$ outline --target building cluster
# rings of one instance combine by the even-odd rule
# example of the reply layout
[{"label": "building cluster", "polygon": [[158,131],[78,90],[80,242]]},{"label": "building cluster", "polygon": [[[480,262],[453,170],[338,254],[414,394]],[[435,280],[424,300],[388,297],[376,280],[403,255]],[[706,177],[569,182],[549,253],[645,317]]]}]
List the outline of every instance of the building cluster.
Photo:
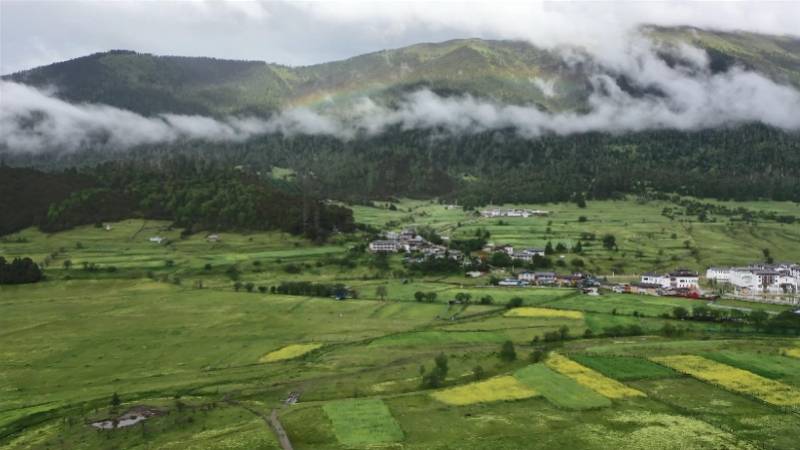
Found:
[{"label": "building cluster", "polygon": [[488,253],[497,252],[502,252],[507,254],[514,260],[521,260],[527,262],[533,261],[534,256],[544,257],[546,252],[542,249],[534,248],[516,249],[510,245],[504,245],[496,246],[490,243],[483,248],[483,251]]},{"label": "building cluster", "polygon": [[422,258],[443,258],[447,257],[451,259],[458,260],[463,259],[463,253],[457,250],[449,249],[445,246],[432,243],[416,233],[415,230],[408,229],[400,232],[387,232],[383,234],[383,239],[375,240],[369,243],[369,251],[375,253],[420,253]]},{"label": "building cluster", "polygon": [[498,285],[503,286],[523,287],[526,286],[551,286],[576,287],[599,286],[599,282],[593,278],[583,273],[575,273],[568,275],[560,275],[554,272],[546,271],[525,271],[520,273],[514,278],[507,278],[498,282]]},{"label": "building cluster", "polygon": [[685,269],[678,269],[669,273],[646,273],[642,275],[639,282],[623,285],[614,286],[613,291],[618,292],[652,295],[660,295],[679,296],[700,298],[699,277],[698,273]]},{"label": "building cluster", "polygon": [[800,264],[780,263],[778,264],[754,264],[744,267],[710,267],[705,274],[707,279],[732,286],[736,293],[743,295],[792,295],[797,294],[800,286]]},{"label": "building cluster", "polygon": [[490,209],[484,210],[480,213],[482,217],[492,218],[501,217],[521,217],[525,218],[532,217],[540,217],[549,215],[549,211],[524,209],[513,208],[509,209],[492,208]]}]

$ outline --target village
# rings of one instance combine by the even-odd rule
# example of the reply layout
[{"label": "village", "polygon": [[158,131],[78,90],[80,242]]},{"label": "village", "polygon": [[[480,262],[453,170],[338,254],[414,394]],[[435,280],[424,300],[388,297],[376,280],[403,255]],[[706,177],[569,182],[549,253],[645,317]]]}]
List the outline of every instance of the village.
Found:
[{"label": "village", "polygon": [[[666,273],[648,272],[639,276],[637,281],[624,283],[609,281],[607,277],[580,272],[561,273],[551,270],[534,271],[525,269],[537,261],[546,261],[545,249],[527,247],[518,249],[511,245],[495,245],[487,242],[476,256],[426,240],[413,229],[406,229],[399,232],[384,232],[382,239],[370,241],[368,248],[371,253],[405,253],[404,263],[420,263],[429,259],[447,259],[461,264],[466,277],[474,278],[487,277],[487,285],[524,288],[540,286],[577,288],[589,295],[600,295],[605,292],[712,300],[722,297],[758,302],[800,305],[800,263],[753,263],[744,267],[709,267],[703,277],[697,272],[682,267]],[[494,209],[481,212],[484,217],[498,217],[505,216],[522,217],[547,212],[526,210],[501,210]],[[511,267],[504,267],[500,270],[493,270],[486,260],[493,260],[493,255],[500,255],[512,262]],[[503,274],[501,279],[495,274]]]}]

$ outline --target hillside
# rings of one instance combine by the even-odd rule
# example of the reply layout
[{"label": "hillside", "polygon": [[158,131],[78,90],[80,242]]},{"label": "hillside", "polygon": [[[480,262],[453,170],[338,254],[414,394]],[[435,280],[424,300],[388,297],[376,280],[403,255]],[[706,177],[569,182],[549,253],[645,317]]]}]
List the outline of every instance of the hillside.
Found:
[{"label": "hillside", "polygon": [[[402,94],[425,86],[443,95],[468,93],[478,97],[519,105],[536,104],[540,109],[554,111],[584,109],[590,88],[584,65],[569,65],[556,53],[522,42],[473,39],[460,39],[439,43],[427,43],[362,55],[345,60],[303,67],[290,67],[255,61],[238,61],[143,54],[118,50],[95,54],[10,75],[3,78],[41,87],[56,87],[61,98],[76,102],[104,103],[148,115],[165,112],[189,114],[220,115],[242,113],[268,113],[283,107],[306,106],[323,109],[337,106],[366,95],[391,105]],[[649,28],[644,31],[657,41],[669,44],[685,42],[706,50],[711,60],[712,69],[723,70],[737,64],[759,71],[780,82],[800,87],[800,39],[788,37],[707,31],[690,28]]]},{"label": "hillside", "polygon": [[[634,80],[621,67],[608,67],[582,53],[579,61],[521,42],[468,39],[414,45],[306,67],[288,67],[262,62],[159,56],[120,51],[95,54],[5,77],[35,86],[56,88],[57,95],[68,101],[108,104],[150,116],[165,113],[210,115],[220,119],[207,135],[190,131],[205,127],[204,118],[189,118],[198,123],[174,135],[162,118],[137,119],[164,132],[167,138],[151,140],[135,126],[111,129],[100,113],[100,127],[86,129],[85,107],[63,126],[83,138],[63,152],[52,129],[34,106],[8,126],[25,139],[42,134],[54,138],[26,151],[6,152],[0,140],[0,157],[7,165],[57,169],[94,165],[112,160],[135,160],[153,163],[176,154],[229,168],[241,165],[266,173],[276,167],[311,173],[317,189],[329,198],[350,201],[401,196],[420,198],[437,196],[471,206],[495,202],[538,202],[620,198],[626,194],[671,193],[728,200],[800,200],[800,143],[797,118],[792,113],[800,103],[800,38],[679,28],[643,28],[652,39],[659,70],[671,67],[658,83],[643,69]],[[311,109],[310,128],[319,130],[271,128],[243,139],[216,139],[215,132],[227,127],[232,117],[271,116],[265,124],[283,116],[275,112],[295,107]],[[380,133],[336,134],[348,124],[335,122],[367,97],[379,107]],[[688,65],[678,48],[684,43],[704,50],[708,68]],[[125,151],[109,151],[107,136],[127,138],[131,134],[141,137]],[[421,100],[413,96],[424,87],[434,92]]]}]

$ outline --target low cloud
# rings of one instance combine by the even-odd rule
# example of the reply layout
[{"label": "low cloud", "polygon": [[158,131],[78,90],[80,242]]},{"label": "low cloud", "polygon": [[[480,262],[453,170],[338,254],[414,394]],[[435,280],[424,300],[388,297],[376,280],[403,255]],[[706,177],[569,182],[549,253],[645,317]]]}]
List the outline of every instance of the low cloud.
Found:
[{"label": "low cloud", "polygon": [[[663,49],[647,39],[633,39],[616,58],[599,61],[572,52],[568,58],[584,58],[592,91],[588,99],[589,113],[549,113],[532,106],[503,104],[470,96],[443,97],[424,89],[408,94],[393,109],[383,106],[366,97],[338,115],[326,115],[303,108],[285,110],[269,118],[235,117],[216,119],[208,117],[170,114],[148,117],[110,106],[94,104],[71,104],[57,98],[54,93],[11,82],[0,81],[0,147],[15,152],[35,152],[47,150],[70,151],[90,146],[123,149],[139,145],[166,143],[192,139],[214,142],[241,142],[257,136],[278,133],[286,135],[324,135],[347,139],[380,134],[392,126],[407,129],[434,129],[456,134],[468,134],[508,128],[528,139],[549,133],[563,135],[595,131],[619,133],[658,129],[693,130],[757,122],[788,131],[800,130],[800,93],[792,87],[781,85],[760,74],[737,67],[723,73],[711,73],[705,51],[684,45]],[[542,90],[548,96],[557,95],[551,82],[536,79],[530,88]],[[621,88],[616,79],[623,74],[635,91]],[[657,55],[670,52],[677,64],[669,65]]]}]

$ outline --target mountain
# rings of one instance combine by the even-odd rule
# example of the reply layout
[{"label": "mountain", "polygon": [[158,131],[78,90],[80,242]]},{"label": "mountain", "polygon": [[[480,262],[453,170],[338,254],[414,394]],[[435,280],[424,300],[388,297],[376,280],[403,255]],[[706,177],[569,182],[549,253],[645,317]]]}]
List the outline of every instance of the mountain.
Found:
[{"label": "mountain", "polygon": [[[290,67],[262,62],[151,55],[119,50],[95,54],[10,75],[3,78],[39,87],[56,87],[59,96],[70,101],[108,104],[147,115],[162,113],[198,114],[216,116],[235,114],[266,114],[289,106],[306,106],[322,110],[339,107],[366,95],[390,105],[404,93],[426,87],[441,95],[462,94],[518,105],[534,105],[546,111],[584,110],[591,88],[585,64],[568,64],[559,54],[522,42],[473,39],[460,39],[439,43],[427,43],[367,54],[344,60],[303,67]],[[694,28],[668,28],[646,27],[642,32],[666,46],[685,43],[704,49],[709,55],[712,70],[726,70],[735,64],[760,72],[779,82],[800,88],[800,38],[702,30]],[[621,87],[635,89],[621,81]],[[611,76],[621,79],[619,74],[609,72]]]},{"label": "mountain", "polygon": [[[110,128],[86,126],[85,116],[100,113],[103,125],[108,123],[106,112],[83,110],[60,123],[83,139],[72,149],[48,148],[49,141],[26,151],[0,151],[0,163],[56,170],[72,167],[90,167],[117,159],[157,167],[175,156],[226,170],[239,166],[266,175],[275,167],[293,169],[322,198],[357,201],[398,196],[438,197],[468,205],[618,198],[626,194],[661,195],[668,193],[735,200],[768,199],[800,201],[800,123],[793,113],[800,105],[800,38],[685,28],[646,27],[641,30],[655,44],[643,58],[654,58],[672,93],[646,80],[652,74],[643,69],[635,78],[624,67],[595,58],[578,48],[542,49],[523,42],[464,39],[415,45],[307,67],[289,67],[261,62],[146,55],[123,50],[101,53],[9,75],[4,78],[40,87],[55,88],[56,95],[68,101],[108,104],[150,116],[163,113],[198,114],[219,118],[224,125],[231,115],[268,115],[293,105],[335,114],[367,96],[390,112],[401,111],[409,94],[426,88],[438,95],[433,109],[416,111],[423,117],[431,110],[448,120],[452,115],[468,124],[454,132],[435,120],[418,127],[400,121],[390,122],[377,133],[358,133],[344,139],[335,133],[273,132],[250,135],[248,139],[182,138],[138,141],[121,152],[104,145]],[[72,137],[33,110],[9,126],[25,136]],[[497,119],[495,104],[535,106],[503,110],[506,118],[521,114],[519,122],[497,120],[489,127],[474,118]],[[535,124],[546,121],[550,127],[527,135],[510,124]],[[157,118],[145,124],[160,131],[169,118]],[[494,102],[476,105],[464,100],[464,94]],[[686,58],[705,58],[708,68],[687,62]],[[459,112],[447,109],[449,99],[458,104]],[[626,63],[644,64],[635,53]],[[134,128],[124,128],[119,134],[124,139]]]}]

